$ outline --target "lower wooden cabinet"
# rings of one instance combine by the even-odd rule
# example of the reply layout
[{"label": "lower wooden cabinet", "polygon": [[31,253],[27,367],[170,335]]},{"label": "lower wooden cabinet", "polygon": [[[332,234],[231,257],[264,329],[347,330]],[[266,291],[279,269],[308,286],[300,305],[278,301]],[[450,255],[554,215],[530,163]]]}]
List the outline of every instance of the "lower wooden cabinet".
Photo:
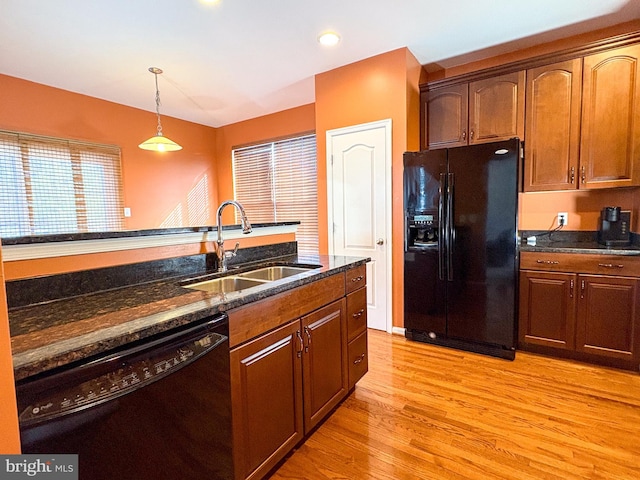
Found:
[{"label": "lower wooden cabinet", "polygon": [[630,361],[639,357],[638,347],[637,316],[636,309],[638,293],[638,280],[630,278],[589,275],[578,275],[578,312],[576,318],[576,350],[587,353],[622,359]]},{"label": "lower wooden cabinet", "polygon": [[520,298],[519,339],[521,343],[532,344],[567,350],[573,350],[575,346],[575,315],[576,311],[575,292],[576,274],[530,271],[520,271]]},{"label": "lower wooden cabinet", "polygon": [[350,389],[354,387],[356,383],[368,370],[367,329],[367,309],[366,286],[360,286],[362,287],[352,292],[347,295],[347,306],[346,310],[348,347],[347,351],[348,375],[348,388]]},{"label": "lower wooden cabinet", "polygon": [[[291,294],[276,296],[230,312],[230,331],[234,332],[230,360],[232,383],[233,451],[236,479],[261,479],[347,396],[348,392],[366,372],[368,364],[366,345],[366,290],[365,267],[361,266],[348,271],[344,274],[326,278],[303,287],[307,290],[293,289]],[[254,332],[256,323],[268,325],[263,317],[274,316],[274,327],[252,339],[250,332]],[[300,299],[302,293],[314,307],[305,311]],[[312,303],[323,294],[329,303],[320,307]]]},{"label": "lower wooden cabinet", "polygon": [[521,346],[543,346],[560,351],[575,352],[587,355],[632,362],[640,361],[640,324],[637,311],[638,297],[638,279],[631,277],[523,270],[520,275],[519,339]]},{"label": "lower wooden cabinet", "polygon": [[304,431],[303,420],[301,348],[302,340],[299,320],[296,320],[231,351],[232,406],[234,445],[234,462],[236,479],[253,478],[261,478],[303,438]]},{"label": "lower wooden cabinet", "polygon": [[321,421],[346,395],[348,390],[348,375],[346,367],[346,341],[347,335],[344,311],[345,300],[343,299],[302,318],[301,323],[303,335],[303,351],[302,355],[304,398],[304,432],[307,433]]}]

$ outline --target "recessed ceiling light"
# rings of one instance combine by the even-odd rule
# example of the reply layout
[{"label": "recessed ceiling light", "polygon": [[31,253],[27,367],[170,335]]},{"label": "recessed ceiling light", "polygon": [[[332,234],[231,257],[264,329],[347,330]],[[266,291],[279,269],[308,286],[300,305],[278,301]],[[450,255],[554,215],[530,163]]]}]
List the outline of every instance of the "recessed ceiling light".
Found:
[{"label": "recessed ceiling light", "polygon": [[318,41],[321,45],[328,46],[334,46],[340,42],[340,37],[337,33],[330,31],[326,31],[328,32],[324,32],[318,36]]}]

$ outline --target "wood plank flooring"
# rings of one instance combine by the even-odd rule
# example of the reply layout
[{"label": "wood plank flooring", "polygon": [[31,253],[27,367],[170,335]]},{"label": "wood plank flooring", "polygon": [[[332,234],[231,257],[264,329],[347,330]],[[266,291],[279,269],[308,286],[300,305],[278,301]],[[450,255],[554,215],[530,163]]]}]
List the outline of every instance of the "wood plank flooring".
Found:
[{"label": "wood plank flooring", "polygon": [[455,350],[407,341],[403,337],[369,330],[369,372],[357,385],[355,390],[329,418],[281,466],[270,478],[315,480],[334,479],[403,479],[507,479],[522,480],[545,479],[609,479],[623,480],[640,479],[640,374],[518,352],[513,362]]}]

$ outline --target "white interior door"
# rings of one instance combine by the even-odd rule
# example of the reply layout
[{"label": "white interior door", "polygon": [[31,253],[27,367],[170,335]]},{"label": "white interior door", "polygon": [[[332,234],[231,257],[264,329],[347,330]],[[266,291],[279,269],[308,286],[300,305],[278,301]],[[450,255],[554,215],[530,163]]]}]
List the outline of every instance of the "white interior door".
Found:
[{"label": "white interior door", "polygon": [[390,279],[391,269],[391,119],[351,127],[327,131],[328,212],[329,252],[334,255],[370,257],[372,262],[367,263],[367,275],[368,327],[391,332],[391,283]]}]

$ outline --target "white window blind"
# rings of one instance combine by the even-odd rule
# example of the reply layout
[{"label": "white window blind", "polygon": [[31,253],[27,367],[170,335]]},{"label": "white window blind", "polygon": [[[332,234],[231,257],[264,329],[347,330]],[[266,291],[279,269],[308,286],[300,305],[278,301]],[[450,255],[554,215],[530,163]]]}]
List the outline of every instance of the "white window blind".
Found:
[{"label": "white window blind", "polygon": [[114,146],[93,144],[61,139],[4,131],[0,131],[0,236],[5,237],[119,230],[123,228],[122,215],[122,197],[120,149]]},{"label": "white window blind", "polygon": [[233,150],[233,167],[235,199],[243,205],[250,221],[255,223],[293,221],[301,221],[296,235],[299,253],[318,254],[317,171],[316,144],[316,135],[306,135],[301,137],[292,138],[264,144],[240,148]]}]

